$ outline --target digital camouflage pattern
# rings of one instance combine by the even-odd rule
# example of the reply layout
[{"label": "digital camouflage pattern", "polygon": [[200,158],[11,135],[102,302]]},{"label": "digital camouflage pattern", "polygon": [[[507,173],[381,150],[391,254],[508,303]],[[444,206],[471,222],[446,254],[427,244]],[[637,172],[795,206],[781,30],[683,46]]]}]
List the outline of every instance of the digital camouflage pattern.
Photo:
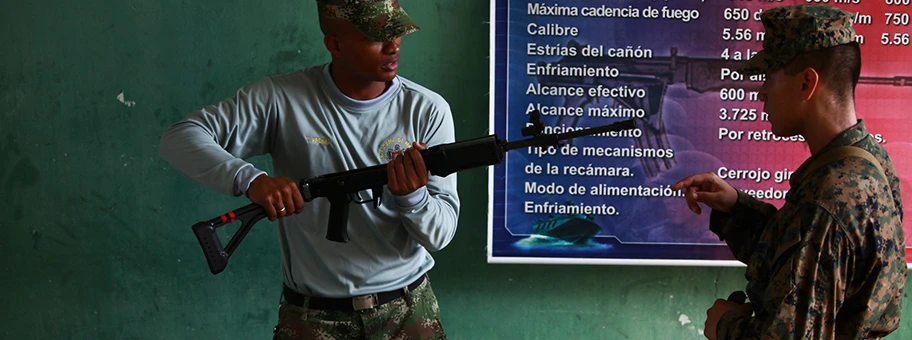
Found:
[{"label": "digital camouflage pattern", "polygon": [[763,49],[739,68],[737,72],[747,75],[762,74],[782,67],[795,58],[798,54],[822,49],[849,43],[855,41],[855,32],[852,26],[853,14],[841,9],[825,5],[793,5],[773,8],[762,13],[761,20],[766,31],[763,43]]},{"label": "digital camouflage pattern", "polygon": [[293,305],[283,301],[279,309],[279,323],[276,329],[274,340],[294,340],[365,339],[388,340],[433,339],[446,339],[440,318],[438,303],[428,280],[427,279],[409,294],[372,309],[352,312],[344,311],[315,310]]},{"label": "digital camouflage pattern", "polygon": [[[712,211],[710,229],[726,242],[737,259],[747,264],[747,292],[754,309],[752,317],[733,310],[722,316],[717,328],[718,339],[798,338],[803,339],[865,339],[883,337],[898,328],[907,269],[905,259],[900,183],[892,162],[884,149],[869,136],[862,120],[857,125],[838,136],[819,153],[805,161],[791,177],[785,204],[779,210],[740,191],[738,201],[730,214]],[[842,145],[854,145],[870,152],[882,164],[883,174],[871,162],[859,157],[846,157],[808,172],[808,164],[825,151]]]},{"label": "digital camouflage pattern", "polygon": [[317,0],[319,15],[327,18],[344,20],[350,23],[369,40],[385,42],[419,30],[417,25],[399,5],[398,0]]}]

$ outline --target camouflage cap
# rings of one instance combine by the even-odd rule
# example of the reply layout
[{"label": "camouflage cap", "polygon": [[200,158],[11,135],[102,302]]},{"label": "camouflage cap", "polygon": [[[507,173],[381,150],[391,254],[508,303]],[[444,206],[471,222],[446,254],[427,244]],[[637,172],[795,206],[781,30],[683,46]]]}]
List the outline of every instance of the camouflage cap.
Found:
[{"label": "camouflage cap", "polygon": [[419,27],[415,23],[399,5],[398,0],[316,0],[318,8],[319,15],[327,18],[344,20],[350,23],[367,38],[374,41],[388,41],[407,34],[417,31]]},{"label": "camouflage cap", "polygon": [[747,75],[762,74],[782,67],[792,60],[800,53],[818,50],[849,43],[855,41],[855,32],[852,27],[853,13],[827,5],[792,5],[773,8],[762,13],[761,20],[766,31],[763,42],[763,49],[746,62],[738,69],[739,73]]}]

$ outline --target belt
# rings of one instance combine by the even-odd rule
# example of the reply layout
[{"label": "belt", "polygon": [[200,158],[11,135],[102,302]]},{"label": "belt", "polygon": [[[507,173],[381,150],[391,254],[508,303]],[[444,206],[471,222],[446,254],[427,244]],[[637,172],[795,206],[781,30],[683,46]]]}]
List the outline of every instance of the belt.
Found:
[{"label": "belt", "polygon": [[320,310],[353,311],[371,309],[408,294],[424,282],[427,276],[423,275],[406,287],[390,291],[364,295],[347,298],[328,298],[308,296],[301,294],[286,286],[283,287],[283,295],[287,303],[301,307]]}]

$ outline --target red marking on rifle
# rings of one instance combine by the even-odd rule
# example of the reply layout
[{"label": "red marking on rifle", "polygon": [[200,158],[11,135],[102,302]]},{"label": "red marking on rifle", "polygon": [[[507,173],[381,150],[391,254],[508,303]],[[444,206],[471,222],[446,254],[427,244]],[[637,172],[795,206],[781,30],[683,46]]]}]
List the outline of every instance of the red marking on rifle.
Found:
[{"label": "red marking on rifle", "polygon": [[233,222],[236,220],[236,216],[234,212],[232,211],[228,213],[228,214],[232,223]]},{"label": "red marking on rifle", "polygon": [[223,223],[227,223],[228,221],[227,217],[224,214],[220,216],[221,219]]}]

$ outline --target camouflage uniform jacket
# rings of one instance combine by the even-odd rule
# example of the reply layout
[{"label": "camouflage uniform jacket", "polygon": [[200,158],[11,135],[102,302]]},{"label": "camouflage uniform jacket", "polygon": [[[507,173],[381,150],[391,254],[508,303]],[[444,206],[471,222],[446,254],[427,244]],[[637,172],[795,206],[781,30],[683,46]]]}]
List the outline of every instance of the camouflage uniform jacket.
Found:
[{"label": "camouflage uniform jacket", "polygon": [[886,180],[872,163],[858,157],[845,157],[808,173],[807,167],[817,154],[807,160],[790,178],[790,189],[781,210],[739,191],[738,201],[730,214],[712,211],[710,229],[727,243],[735,257],[746,264],[747,294],[755,309],[752,316],[734,310],[723,315],[717,328],[718,339],[843,339],[862,339],[882,337],[899,328],[902,293],[906,278],[905,248],[902,226],[902,206],[899,181],[892,163],[885,150],[870,137],[863,122],[838,135],[820,153],[838,146],[853,145],[867,150],[879,160],[886,174]]}]

